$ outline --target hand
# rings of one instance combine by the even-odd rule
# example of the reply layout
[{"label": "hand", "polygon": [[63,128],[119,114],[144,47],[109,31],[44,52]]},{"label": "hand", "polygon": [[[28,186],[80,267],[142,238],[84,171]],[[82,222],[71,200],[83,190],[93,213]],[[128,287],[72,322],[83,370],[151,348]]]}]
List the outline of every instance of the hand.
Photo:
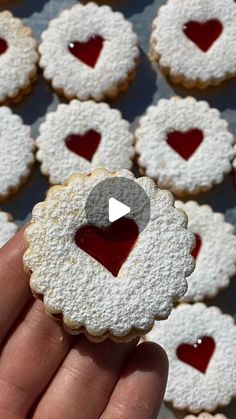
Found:
[{"label": "hand", "polygon": [[166,355],[160,347],[152,343],[143,343],[137,346],[137,340],[130,343],[114,343],[108,339],[100,344],[91,343],[83,336],[69,336],[60,324],[44,315],[43,302],[33,300],[29,287],[29,278],[23,270],[22,261],[24,247],[22,232],[20,232],[0,250],[0,354],[0,418],[9,419],[21,419],[25,418],[44,419],[96,419],[102,416],[102,419],[156,419],[162,400],[166,382],[168,364]]}]

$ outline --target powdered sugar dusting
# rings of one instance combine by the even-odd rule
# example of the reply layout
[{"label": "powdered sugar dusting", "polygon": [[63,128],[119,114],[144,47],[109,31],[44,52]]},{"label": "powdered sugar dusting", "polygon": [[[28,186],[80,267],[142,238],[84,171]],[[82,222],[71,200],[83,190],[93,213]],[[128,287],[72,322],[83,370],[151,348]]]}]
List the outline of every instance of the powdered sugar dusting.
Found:
[{"label": "powdered sugar dusting", "polygon": [[190,201],[185,203],[176,200],[176,207],[185,211],[188,217],[188,227],[191,232],[200,236],[202,243],[200,251],[197,257],[195,270],[188,279],[188,291],[182,299],[186,301],[197,301],[207,297],[212,297],[217,294],[218,290],[225,287],[229,284],[230,277],[234,275],[236,271],[236,238],[233,226],[225,221],[224,215],[219,213],[214,213],[210,206],[205,205],[199,206],[197,202]]},{"label": "powdered sugar dusting", "polygon": [[[44,302],[49,312],[63,312],[64,323],[72,329],[78,329],[84,326],[90,335],[101,336],[107,332],[116,337],[126,336],[133,328],[138,329],[143,333],[152,326],[155,318],[166,318],[172,309],[173,301],[179,299],[186,291],[186,276],[190,275],[193,269],[193,262],[190,254],[193,243],[193,235],[186,230],[186,215],[173,207],[173,198],[170,193],[157,189],[153,181],[147,178],[135,179],[131,172],[124,170],[112,174],[101,168],[89,176],[73,175],[67,186],[56,186],[49,191],[46,201],[37,205],[33,211],[32,224],[26,229],[26,238],[28,249],[23,257],[26,268],[32,272],[30,283],[34,292],[44,294]],[[151,201],[151,218],[146,228],[141,232],[135,245],[116,278],[100,264],[76,246],[74,239],[75,233],[80,226],[86,223],[85,205],[89,192],[100,182],[113,176],[126,177],[135,181],[144,189]]]},{"label": "powdered sugar dusting", "polygon": [[1,247],[11,238],[12,238],[17,231],[18,228],[16,224],[12,221],[10,216],[9,214],[2,211],[0,211],[0,247]]},{"label": "powdered sugar dusting", "polygon": [[18,95],[22,89],[26,89],[32,82],[32,78],[36,75],[37,69],[36,64],[38,60],[37,46],[37,42],[34,38],[31,29],[24,26],[21,20],[12,16],[12,14],[8,11],[0,12],[0,37],[6,41],[8,45],[7,51],[0,56],[0,102],[2,102],[9,98],[13,98]]},{"label": "powdered sugar dusting", "polygon": [[[98,167],[105,167],[109,170],[114,171],[123,168],[131,169],[132,163],[132,159],[134,154],[133,141],[133,136],[129,130],[129,125],[127,121],[123,120],[119,111],[111,108],[105,103],[96,103],[91,101],[85,102],[81,102],[74,100],[68,105],[60,104],[56,112],[47,114],[46,120],[40,127],[40,135],[36,142],[39,149],[37,153],[37,158],[42,164],[41,168],[43,173],[50,176],[50,181],[55,184],[64,182],[69,176],[76,172],[85,173],[89,173]],[[66,146],[65,141],[66,137],[71,134],[82,134],[92,129],[100,133],[101,137],[101,141],[97,150],[93,157],[91,162],[70,151]]]},{"label": "powdered sugar dusting", "polygon": [[[215,81],[220,81],[227,77],[235,75],[236,71],[236,6],[234,0],[169,0],[168,3],[160,8],[158,14],[153,23],[153,30],[151,38],[154,59],[159,58],[161,67],[169,70],[172,76],[177,77],[176,81],[188,80],[189,83],[193,85],[199,82],[211,84],[211,80]],[[205,22],[211,19],[216,19],[220,21],[223,27],[223,32],[208,51],[204,52],[184,34],[183,28],[186,23],[192,21]]]},{"label": "powdered sugar dusting", "polygon": [[[233,135],[228,131],[228,125],[226,121],[221,118],[218,110],[209,107],[208,103],[204,101],[197,101],[193,98],[189,97],[185,99],[181,99],[176,96],[171,99],[161,99],[156,106],[150,106],[147,111],[146,115],[141,118],[140,122],[140,126],[136,132],[136,136],[137,140],[136,149],[140,155],[138,161],[140,165],[145,168],[146,174],[158,181],[159,186],[169,189],[179,195],[186,193],[195,193],[209,189],[215,184],[220,183],[223,179],[224,175],[231,170],[231,161],[234,156],[234,151],[233,147],[234,139]],[[204,135],[203,141],[192,156],[187,161],[168,145],[167,140],[168,133],[172,131],[180,131],[184,132],[196,128],[202,131]]]},{"label": "powdered sugar dusting", "polygon": [[31,167],[34,161],[34,142],[31,138],[31,131],[29,127],[24,125],[20,117],[13,114],[10,108],[6,107],[0,107],[0,147],[1,151],[0,164],[0,177],[1,181],[0,186],[0,198],[7,196],[11,191],[17,189],[20,184],[28,175]]},{"label": "powdered sugar dusting", "polygon": [[[232,397],[236,397],[236,360],[235,356],[236,350],[236,328],[233,318],[228,315],[223,315],[219,309],[215,307],[207,307],[201,303],[197,303],[193,305],[183,304],[174,309],[169,318],[164,322],[157,322],[154,328],[147,336],[149,340],[157,342],[166,350],[169,360],[169,377],[165,396],[165,400],[172,403],[177,409],[187,409],[191,412],[195,413],[203,410],[214,411],[218,405],[224,406],[230,403]],[[214,339],[216,347],[205,374],[183,362],[176,356],[176,350],[179,345],[186,343],[193,344],[202,336],[210,336]]]},{"label": "powdered sugar dusting", "polygon": [[[129,73],[134,70],[139,53],[137,45],[137,36],[133,31],[131,23],[124,19],[123,15],[118,12],[113,12],[109,6],[99,6],[94,3],[89,3],[85,5],[78,4],[69,9],[62,12],[59,17],[51,21],[47,30],[42,33],[42,42],[39,48],[41,54],[40,65],[44,70],[44,74],[47,79],[51,80],[54,87],[63,91],[67,97],[72,98],[78,97],[83,100],[91,98],[100,101],[107,95],[115,96],[119,90],[119,86],[129,78]],[[85,42],[93,36],[101,36],[104,40],[104,44],[97,63],[93,69],[89,67],[81,61],[75,58],[68,50],[68,46],[70,42],[75,41]]]}]

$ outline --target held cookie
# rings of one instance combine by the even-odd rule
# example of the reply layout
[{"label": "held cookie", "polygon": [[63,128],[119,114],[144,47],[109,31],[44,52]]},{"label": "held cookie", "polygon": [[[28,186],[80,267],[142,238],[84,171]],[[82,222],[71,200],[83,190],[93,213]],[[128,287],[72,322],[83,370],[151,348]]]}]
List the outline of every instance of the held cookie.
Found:
[{"label": "held cookie", "polygon": [[57,111],[47,115],[46,120],[39,129],[40,135],[36,142],[39,149],[37,153],[37,159],[42,163],[41,170],[45,175],[49,175],[50,181],[52,184],[63,183],[71,175],[77,172],[85,174],[92,172],[95,168],[104,167],[111,171],[115,171],[124,168],[129,170],[132,166],[132,159],[134,155],[133,136],[129,130],[129,123],[123,120],[119,111],[111,108],[106,103],[98,103],[90,101],[84,102],[74,100],[68,105],[62,104],[58,106]]},{"label": "held cookie", "polygon": [[44,70],[44,75],[47,80],[51,81],[54,88],[65,95],[68,99],[77,98],[84,100],[91,98],[100,101],[107,97],[116,97],[119,92],[126,89],[130,81],[134,76],[139,55],[137,35],[133,31],[132,25],[121,13],[115,12],[108,6],[99,6],[94,3],[89,3],[85,5],[77,4],[69,10],[64,10],[59,17],[51,21],[48,28],[42,35],[42,42],[39,48],[41,54],[40,65]]},{"label": "held cookie", "polygon": [[3,106],[5,107],[0,107],[0,151],[1,149],[0,157],[0,200],[6,198],[10,193],[15,192],[24,181],[25,181],[29,174],[34,161],[34,149],[35,147],[33,139],[31,137],[31,132],[30,127],[23,125],[22,119],[17,115],[13,114],[10,108]]},{"label": "held cookie", "polygon": [[169,377],[165,396],[165,400],[173,403],[174,407],[178,409],[186,409],[193,413],[197,413],[203,410],[211,412],[215,410],[219,405],[223,406],[229,404],[232,398],[236,396],[236,382],[235,378],[236,374],[236,327],[232,317],[221,313],[220,309],[216,307],[207,307],[201,303],[195,303],[194,305],[182,304],[173,310],[169,318],[164,322],[156,323],[153,330],[147,335],[148,340],[156,342],[162,346],[166,350],[169,360]]},{"label": "held cookie", "polygon": [[183,99],[175,97],[168,99],[161,99],[156,106],[149,106],[146,115],[141,118],[139,127],[136,132],[136,150],[139,155],[138,162],[147,175],[157,180],[159,186],[170,190],[177,195],[194,194],[208,190],[215,184],[220,183],[225,175],[231,170],[231,161],[234,156],[234,136],[229,132],[227,122],[221,118],[218,110],[210,108],[206,101],[198,101],[190,97]]},{"label": "held cookie", "polygon": [[210,413],[205,412],[201,413],[199,416],[189,415],[184,418],[185,419],[227,419],[225,415],[221,414],[211,415]]},{"label": "held cookie", "polygon": [[225,79],[236,76],[236,3],[232,0],[168,0],[167,4],[161,7],[158,14],[153,23],[153,29],[151,39],[151,58],[155,64],[158,62],[163,72],[170,76],[171,80],[176,83],[181,83],[188,88],[205,88],[210,85],[217,85]]},{"label": "held cookie", "polygon": [[32,83],[36,77],[38,56],[37,49],[37,42],[34,37],[31,29],[23,25],[23,22],[18,18],[13,17],[9,11],[0,12],[0,102],[15,101],[20,100],[22,95],[27,92]]},{"label": "held cookie", "polygon": [[[30,286],[36,296],[42,295],[46,312],[52,315],[61,313],[66,330],[73,334],[85,333],[90,340],[101,341],[108,337],[116,341],[127,341],[150,330],[155,319],[165,319],[171,311],[173,302],[181,298],[187,289],[186,276],[190,275],[194,266],[190,253],[194,245],[193,235],[186,228],[187,218],[184,212],[175,208],[173,196],[167,191],[159,190],[151,179],[145,177],[136,179],[132,173],[126,170],[114,173],[99,168],[89,176],[77,175],[72,176],[66,185],[51,188],[45,201],[34,207],[31,225],[26,229],[25,237],[27,249],[24,255],[24,267],[31,273]],[[120,190],[120,197],[126,203],[128,197],[134,194],[135,201],[137,188],[150,200],[150,218],[142,232],[132,216],[133,212],[113,223],[104,222],[102,210],[98,204],[99,196],[94,197],[94,207],[102,228],[88,223],[85,211],[89,196],[93,190],[107,180],[113,185],[113,181],[124,182],[128,185]],[[143,211],[142,200],[137,209],[137,220]]]},{"label": "held cookie", "polygon": [[183,299],[185,301],[198,301],[207,297],[213,297],[217,294],[218,290],[228,286],[230,279],[236,272],[236,237],[234,234],[234,227],[230,224],[226,222],[223,214],[214,212],[210,206],[204,205],[200,206],[197,202],[190,201],[186,203],[179,201],[175,202],[176,207],[183,210],[188,215],[188,227],[191,232],[195,234],[196,244],[192,254],[196,261],[195,270],[188,279],[188,290]]},{"label": "held cookie", "polygon": [[11,215],[0,210],[0,248],[9,240],[14,236],[18,229],[17,225],[12,221],[12,219]]}]

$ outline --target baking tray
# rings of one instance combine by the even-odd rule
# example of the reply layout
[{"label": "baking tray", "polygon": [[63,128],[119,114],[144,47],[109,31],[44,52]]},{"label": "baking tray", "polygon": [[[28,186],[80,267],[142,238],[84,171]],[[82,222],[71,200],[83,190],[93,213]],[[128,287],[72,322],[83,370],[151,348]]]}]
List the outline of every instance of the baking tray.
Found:
[{"label": "baking tray", "polygon": [[[122,94],[117,100],[110,102],[111,106],[119,109],[123,115],[131,124],[132,130],[136,127],[138,119],[145,111],[148,106],[155,103],[161,98],[169,98],[174,95],[185,97],[191,95],[200,100],[207,100],[211,106],[218,108],[229,123],[231,131],[236,135],[236,79],[227,81],[217,88],[210,88],[205,91],[187,90],[179,86],[171,84],[163,75],[155,73],[151,67],[148,57],[149,41],[152,21],[156,14],[159,7],[167,1],[164,0],[115,0],[109,2],[113,9],[121,12],[133,23],[134,29],[138,35],[141,54],[141,60],[137,70],[136,78],[126,93]],[[40,35],[47,26],[49,21],[64,9],[80,2],[76,0],[2,0],[0,7],[0,11],[8,9],[15,15],[23,19],[25,23],[33,29],[36,37],[40,40]],[[44,119],[46,113],[55,109],[62,99],[57,96],[40,74],[38,81],[35,85],[32,93],[19,104],[12,106],[13,111],[20,115],[26,124],[31,125],[34,139],[36,139],[39,125]],[[37,163],[28,181],[19,192],[1,205],[2,209],[12,213],[20,226],[28,219],[33,206],[44,198],[49,186],[47,179],[41,174]],[[214,210],[225,213],[227,220],[231,222],[236,226],[236,189],[233,174],[230,174],[221,185],[215,187],[209,192],[193,198],[202,204],[210,204]],[[217,305],[225,312],[235,316],[236,310],[236,280],[232,279],[230,286],[219,293],[216,298],[204,302],[209,305]],[[236,419],[236,400],[227,407],[219,410],[227,415],[229,419]]]}]

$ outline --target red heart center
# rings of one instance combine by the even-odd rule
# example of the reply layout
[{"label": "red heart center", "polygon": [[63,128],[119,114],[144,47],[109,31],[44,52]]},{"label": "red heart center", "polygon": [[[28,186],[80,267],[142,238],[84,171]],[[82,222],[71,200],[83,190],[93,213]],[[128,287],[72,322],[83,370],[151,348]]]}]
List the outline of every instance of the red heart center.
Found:
[{"label": "red heart center", "polygon": [[223,25],[218,19],[212,19],[204,22],[190,21],[184,24],[183,29],[186,36],[200,48],[203,52],[207,52],[218,38],[221,34],[223,30]]},{"label": "red heart center", "polygon": [[202,245],[202,241],[200,236],[196,234],[195,235],[196,243],[194,249],[193,248],[191,255],[192,253],[193,258],[196,260]]},{"label": "red heart center", "polygon": [[128,257],[139,235],[139,230],[137,225],[133,220],[126,218],[121,218],[106,228],[102,229],[95,226],[86,225],[78,229],[75,236],[75,241],[78,247],[94,258],[116,277],[117,277],[121,267]]},{"label": "red heart center", "polygon": [[85,133],[81,135],[82,134],[72,134],[67,137],[65,141],[65,143],[68,149],[78,155],[82,157],[91,162],[94,155],[100,143],[101,139],[101,134],[93,130],[90,130]]},{"label": "red heart center", "polygon": [[0,55],[4,54],[8,48],[8,44],[7,43],[5,40],[6,39],[0,38]]},{"label": "red heart center", "polygon": [[101,36],[97,35],[99,36],[92,36],[88,41],[84,42],[74,41],[70,42],[68,48],[71,53],[72,54],[78,59],[84,63],[88,66],[94,68],[100,55],[101,51],[103,47],[104,40]]},{"label": "red heart center", "polygon": [[205,373],[207,369],[208,365],[213,354],[215,349],[215,342],[213,338],[209,336],[203,336],[198,339],[195,344],[183,344],[178,347],[176,351],[176,355],[180,360],[198,370],[203,373]]},{"label": "red heart center", "polygon": [[201,130],[197,129],[192,129],[186,132],[176,131],[174,131],[169,133],[167,137],[167,142],[171,148],[175,150],[180,156],[186,160],[187,160],[191,157],[202,142],[204,138],[203,133]]}]

